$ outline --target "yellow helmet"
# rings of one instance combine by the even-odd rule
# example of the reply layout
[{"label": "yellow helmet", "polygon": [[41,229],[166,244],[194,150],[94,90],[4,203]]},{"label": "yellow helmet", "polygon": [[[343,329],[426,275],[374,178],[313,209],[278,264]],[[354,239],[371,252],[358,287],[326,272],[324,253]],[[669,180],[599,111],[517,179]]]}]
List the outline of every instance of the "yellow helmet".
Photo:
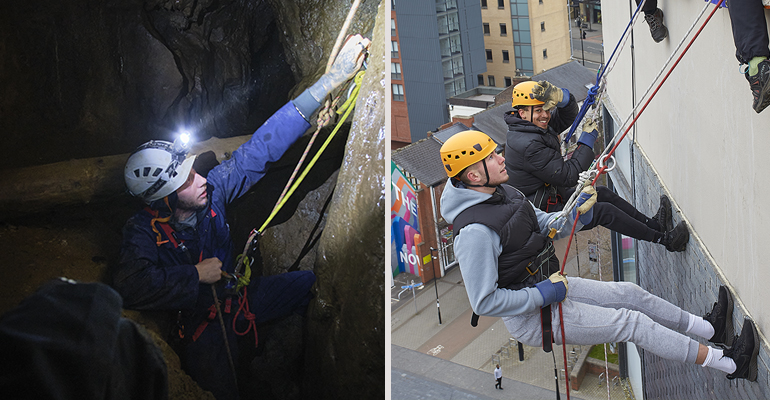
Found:
[{"label": "yellow helmet", "polygon": [[479,161],[483,160],[496,149],[497,144],[487,135],[482,132],[473,130],[468,130],[456,134],[449,138],[441,147],[440,152],[442,159],[443,165],[449,177],[454,177],[463,170]]},{"label": "yellow helmet", "polygon": [[532,93],[532,89],[538,84],[534,81],[526,81],[515,85],[512,94],[512,107],[522,106],[526,106],[541,105],[545,102],[535,99]]}]

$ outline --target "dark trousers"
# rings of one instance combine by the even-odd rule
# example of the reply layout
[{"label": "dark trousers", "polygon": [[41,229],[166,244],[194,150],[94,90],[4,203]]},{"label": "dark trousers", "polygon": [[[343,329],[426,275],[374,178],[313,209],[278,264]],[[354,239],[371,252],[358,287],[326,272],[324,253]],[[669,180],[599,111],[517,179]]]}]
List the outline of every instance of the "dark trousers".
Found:
[{"label": "dark trousers", "polygon": [[497,383],[496,382],[495,388],[498,388],[502,389],[501,383],[502,379],[502,377],[496,379]]},{"label": "dark trousers", "polygon": [[597,201],[593,208],[593,218],[591,222],[583,227],[581,230],[588,230],[598,226],[603,226],[611,230],[636,239],[647,241],[654,241],[656,234],[661,234],[648,226],[649,218],[637,210],[630,204],[605,186],[596,186],[597,194]]},{"label": "dark trousers", "polygon": [[[211,391],[218,400],[238,399],[238,391],[233,378],[219,320],[216,318],[211,321],[197,340],[186,345],[180,356],[183,368],[203,389]],[[255,314],[255,321],[257,325],[296,313],[303,315],[312,296],[310,289],[315,281],[315,275],[308,271],[296,271],[277,275],[253,278],[248,287],[248,300],[250,311]],[[238,337],[232,329],[233,318],[238,307],[236,296],[230,313],[226,313],[222,305],[224,320],[231,354],[235,363],[238,364]],[[246,331],[248,325],[241,312],[235,325],[239,332]],[[255,333],[249,331],[249,337]]]},{"label": "dark trousers", "polygon": [[769,42],[764,9],[761,0],[730,0],[728,10],[731,19],[733,35],[736,49],[736,57],[743,65],[755,57],[770,57]]},{"label": "dark trousers", "polygon": [[[642,9],[645,13],[653,13],[657,8],[657,0],[647,0]],[[636,0],[637,7],[641,2],[642,0]]]}]

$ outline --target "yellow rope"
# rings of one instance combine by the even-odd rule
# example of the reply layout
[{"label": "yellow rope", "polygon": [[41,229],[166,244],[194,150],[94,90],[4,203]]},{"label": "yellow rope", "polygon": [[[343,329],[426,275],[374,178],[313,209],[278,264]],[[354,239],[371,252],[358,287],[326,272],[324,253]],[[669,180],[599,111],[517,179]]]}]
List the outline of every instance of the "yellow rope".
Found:
[{"label": "yellow rope", "polygon": [[[349,97],[336,113],[340,114],[344,113],[329,136],[327,138],[318,151],[306,166],[303,171],[282,199],[275,207],[262,226],[257,230],[252,232],[247,242],[247,249],[253,238],[265,229],[301,183],[334,137],[354,108],[355,102],[358,96],[364,75],[366,71],[359,71],[354,78],[355,85]],[[243,276],[239,276],[236,291],[249,284],[250,280],[251,270],[250,266],[252,261],[245,252],[237,257],[236,264],[242,263],[244,272]]]}]

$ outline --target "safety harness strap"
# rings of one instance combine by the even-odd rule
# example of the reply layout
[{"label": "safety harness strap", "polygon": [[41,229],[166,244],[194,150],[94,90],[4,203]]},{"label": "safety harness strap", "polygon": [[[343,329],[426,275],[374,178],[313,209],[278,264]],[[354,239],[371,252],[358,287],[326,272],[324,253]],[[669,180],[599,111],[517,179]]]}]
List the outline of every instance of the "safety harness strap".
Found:
[{"label": "safety harness strap", "polygon": [[542,340],[544,352],[552,352],[553,334],[551,318],[551,305],[542,308],[541,311]]}]

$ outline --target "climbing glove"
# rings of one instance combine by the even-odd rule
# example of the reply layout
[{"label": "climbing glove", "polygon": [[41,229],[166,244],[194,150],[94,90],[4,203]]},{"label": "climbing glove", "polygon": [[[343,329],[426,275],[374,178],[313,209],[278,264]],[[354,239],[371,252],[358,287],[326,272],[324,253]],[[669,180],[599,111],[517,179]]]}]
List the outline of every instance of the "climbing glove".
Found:
[{"label": "climbing glove", "polygon": [[578,143],[581,143],[593,149],[593,146],[598,136],[598,132],[596,124],[594,121],[588,121],[583,127],[583,132],[578,140]]},{"label": "climbing glove", "polygon": [[369,39],[365,38],[358,34],[349,37],[345,44],[339,52],[331,68],[313,85],[309,89],[310,93],[320,104],[324,97],[347,80],[351,78],[362,64],[364,60],[371,43]]},{"label": "climbing glove", "polygon": [[[538,82],[532,89],[532,92],[535,99],[544,102],[543,109],[547,111],[556,107],[562,102],[565,96],[565,91],[553,85],[547,81],[543,80]],[[569,94],[567,92],[566,97],[568,98]]]},{"label": "climbing glove", "polygon": [[566,277],[559,272],[555,272],[548,279],[538,283],[535,286],[541,294],[544,300],[543,307],[545,307],[553,303],[562,301],[565,299],[568,289],[568,283]]},{"label": "climbing glove", "polygon": [[576,206],[571,213],[573,221],[578,211],[580,214],[580,221],[583,225],[587,225],[593,220],[593,206],[596,202],[597,194],[595,188],[592,186],[586,186],[577,197]]}]

